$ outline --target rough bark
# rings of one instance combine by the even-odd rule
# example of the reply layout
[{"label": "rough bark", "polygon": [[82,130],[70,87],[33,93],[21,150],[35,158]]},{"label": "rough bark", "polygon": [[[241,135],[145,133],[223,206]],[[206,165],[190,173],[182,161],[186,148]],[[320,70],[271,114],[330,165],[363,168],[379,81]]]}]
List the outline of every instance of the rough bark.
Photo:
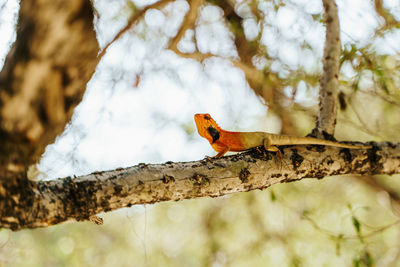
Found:
[{"label": "rough bark", "polygon": [[339,74],[340,55],[341,51],[340,42],[340,31],[338,13],[337,7],[334,0],[322,0],[325,13],[326,31],[326,35],[324,51],[323,66],[323,72],[320,80],[319,111],[316,130],[317,129],[316,135],[323,138],[327,135],[333,136],[334,135],[336,120],[336,105],[338,93],[337,92],[339,84],[338,78]]},{"label": "rough bark", "polygon": [[47,226],[73,219],[78,220],[90,220],[96,214],[138,204],[153,203],[163,201],[188,199],[208,196],[216,197],[232,193],[266,188],[277,183],[284,183],[299,180],[305,178],[322,178],[327,176],[348,174],[361,175],[388,174],[400,173],[400,144],[381,143],[368,150],[353,150],[321,146],[290,146],[282,149],[283,155],[281,160],[271,153],[259,148],[244,153],[217,159],[211,159],[192,162],[184,162],[146,165],[142,164],[128,168],[102,172],[98,172],[75,178],[69,177],[57,180],[33,182],[25,179],[7,180],[0,180],[0,227],[10,228],[14,230]]},{"label": "rough bark", "polygon": [[46,146],[54,141],[56,136],[60,134],[71,117],[75,106],[81,101],[86,85],[93,73],[98,62],[97,55],[99,49],[93,25],[93,14],[91,5],[89,0],[54,1],[44,0],[40,1],[30,0],[22,0],[20,6],[19,19],[17,29],[17,38],[6,59],[4,67],[0,74],[0,179],[22,177],[27,167],[35,162],[44,151]]}]

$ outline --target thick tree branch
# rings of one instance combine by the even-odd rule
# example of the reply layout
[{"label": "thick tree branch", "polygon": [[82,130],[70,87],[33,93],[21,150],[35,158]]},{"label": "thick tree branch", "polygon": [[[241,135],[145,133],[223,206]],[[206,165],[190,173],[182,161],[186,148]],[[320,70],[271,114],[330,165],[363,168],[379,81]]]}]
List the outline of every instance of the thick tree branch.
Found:
[{"label": "thick tree branch", "polygon": [[34,182],[23,179],[10,180],[6,179],[0,179],[0,227],[15,229],[43,227],[73,219],[78,220],[88,220],[98,213],[138,204],[153,203],[163,201],[188,199],[207,196],[216,197],[232,193],[266,188],[274,184],[294,181],[306,178],[321,178],[333,175],[353,174],[358,175],[389,174],[400,173],[400,144],[392,144],[382,143],[369,150],[353,150],[319,146],[290,146],[282,149],[283,155],[281,160],[277,159],[275,155],[260,148],[254,149],[248,152],[218,159],[184,162],[146,165],[142,164],[129,168],[103,172],[98,172],[76,178],[67,178],[49,181]]},{"label": "thick tree branch", "polygon": [[52,143],[63,130],[66,124],[71,118],[74,108],[81,100],[86,88],[87,83],[94,72],[97,62],[98,45],[93,26],[93,14],[91,5],[89,0],[53,1],[45,0],[41,1],[29,0],[22,0],[20,6],[19,18],[16,40],[6,59],[4,67],[0,74],[0,180],[9,177],[22,176],[27,167],[35,162],[44,151],[47,144]]},{"label": "thick tree branch", "polygon": [[234,41],[241,61],[249,66],[253,66],[252,58],[256,55],[259,49],[259,44],[256,42],[251,42],[247,40],[244,29],[242,24],[243,20],[235,11],[233,7],[234,3],[228,0],[219,0],[215,1],[211,0],[208,2],[210,2],[221,8],[224,12],[225,17],[229,27],[234,36]]},{"label": "thick tree branch", "polygon": [[319,113],[317,123],[317,137],[325,137],[324,134],[332,136],[334,135],[336,120],[336,106],[338,86],[339,68],[341,48],[340,45],[340,31],[337,6],[333,0],[322,0],[325,12],[326,32],[326,36],[323,63],[323,72],[320,81]]}]

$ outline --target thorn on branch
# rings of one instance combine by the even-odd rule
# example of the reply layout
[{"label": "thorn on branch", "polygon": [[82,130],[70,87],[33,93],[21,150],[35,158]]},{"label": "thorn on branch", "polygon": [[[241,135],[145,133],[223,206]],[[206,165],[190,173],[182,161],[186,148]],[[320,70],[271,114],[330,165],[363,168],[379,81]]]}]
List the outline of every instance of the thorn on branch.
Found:
[{"label": "thorn on branch", "polygon": [[95,215],[93,215],[89,217],[89,221],[90,221],[97,225],[103,225],[103,219]]}]

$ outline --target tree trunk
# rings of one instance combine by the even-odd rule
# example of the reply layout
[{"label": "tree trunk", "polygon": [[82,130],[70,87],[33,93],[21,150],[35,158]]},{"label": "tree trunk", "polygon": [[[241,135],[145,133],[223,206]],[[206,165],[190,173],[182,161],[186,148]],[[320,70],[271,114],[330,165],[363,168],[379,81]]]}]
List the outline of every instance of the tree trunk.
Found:
[{"label": "tree trunk", "polygon": [[87,0],[72,0],[68,1],[58,0],[21,0],[17,30],[17,38],[6,59],[4,67],[0,74],[0,179],[23,177],[28,166],[36,162],[48,144],[52,143],[63,130],[66,124],[71,118],[75,106],[80,102],[85,91],[86,85],[94,72],[98,62],[97,55],[99,49],[93,25],[93,15],[91,3]]}]

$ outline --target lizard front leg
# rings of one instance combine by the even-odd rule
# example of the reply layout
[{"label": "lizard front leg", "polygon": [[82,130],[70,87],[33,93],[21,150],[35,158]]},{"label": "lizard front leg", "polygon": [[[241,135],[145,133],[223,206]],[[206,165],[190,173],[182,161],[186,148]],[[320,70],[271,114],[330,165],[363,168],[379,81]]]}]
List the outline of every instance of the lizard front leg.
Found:
[{"label": "lizard front leg", "polygon": [[222,147],[218,152],[217,150],[218,154],[215,156],[213,157],[216,158],[220,158],[229,151],[229,147],[227,146]]}]

